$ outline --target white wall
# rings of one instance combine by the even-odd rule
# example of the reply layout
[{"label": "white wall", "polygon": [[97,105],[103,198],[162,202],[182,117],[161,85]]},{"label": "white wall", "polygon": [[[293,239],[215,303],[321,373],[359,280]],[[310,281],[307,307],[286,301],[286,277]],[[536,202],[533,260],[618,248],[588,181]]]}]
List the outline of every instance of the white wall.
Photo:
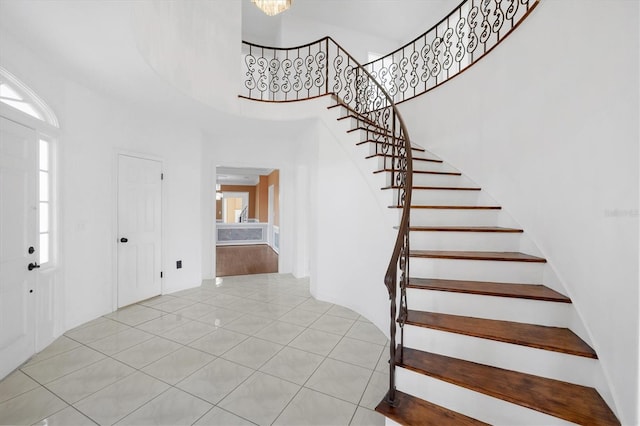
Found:
[{"label": "white wall", "polygon": [[[214,206],[215,165],[280,168],[281,186],[280,222],[281,226],[280,272],[311,277],[311,294],[320,299],[349,307],[372,321],[384,332],[388,334],[389,302],[383,280],[396,236],[393,226],[398,214],[386,208],[391,202],[379,188],[384,184],[374,178],[385,179],[372,173],[377,165],[364,161],[366,148],[356,146],[356,135],[346,133],[348,122],[336,125],[337,110],[326,111],[332,100],[328,96],[311,101],[282,104],[267,104],[241,100],[240,110],[246,115],[229,130],[205,135],[203,141],[202,158],[203,186],[203,235],[208,235],[203,242],[203,277],[212,278],[215,272]],[[271,121],[264,121],[248,118],[259,114]]]},{"label": "white wall", "polygon": [[241,2],[236,0],[196,1],[170,2],[163,1],[141,0],[133,3],[133,27],[138,48],[142,56],[153,69],[168,82],[191,97],[221,110],[227,110],[236,106],[235,102],[241,82],[238,77],[240,73],[241,21]]},{"label": "white wall", "polygon": [[[163,248],[164,292],[170,292],[201,284],[201,256],[199,243],[200,233],[200,134],[185,124],[176,123],[169,117],[151,116],[146,112],[79,85],[57,71],[55,64],[45,63],[9,36],[2,34],[0,63],[35,91],[52,107],[60,121],[57,173],[59,188],[58,206],[59,214],[59,261],[56,280],[59,293],[54,335],[111,311],[115,307],[116,191],[116,156],[119,151],[133,152],[162,159],[166,178],[163,184]],[[183,259],[183,268],[179,271],[174,268],[176,259]]]},{"label": "white wall", "polygon": [[[311,261],[311,293],[319,299],[346,306],[366,317],[388,335],[390,313],[388,294],[383,281],[392,252],[397,231],[393,229],[396,212],[388,210],[392,196],[390,192],[380,191],[381,184],[374,185],[374,161],[368,162],[364,159],[366,149],[354,146],[358,140],[352,135],[347,135],[333,124],[319,121],[317,128],[316,162],[312,165],[311,192],[316,195],[313,201],[313,214],[311,221],[313,251]],[[388,200],[381,202],[387,194]]]},{"label": "white wall", "polygon": [[[163,291],[167,293],[200,284],[200,253],[198,244],[193,243],[199,239],[200,175],[198,164],[200,141],[199,134],[187,127],[182,127],[104,99],[88,90],[69,83],[63,124],[64,128],[60,145],[63,168],[61,174],[63,221],[62,226],[65,231],[64,260],[67,287],[66,292],[68,313],[67,324],[71,326],[111,310],[113,306],[113,285],[116,277],[114,243],[117,239],[116,202],[116,156],[119,151],[161,158],[165,177],[163,184]],[[175,267],[175,260],[183,260],[183,268],[178,271]]]},{"label": "white wall", "polygon": [[564,284],[591,336],[616,402],[616,411],[623,424],[637,424],[638,384],[638,116],[639,3],[634,1],[563,0],[542,2],[527,20],[507,40],[473,68],[435,91],[400,106],[411,137],[463,171],[491,194],[519,222],[540,248]]},{"label": "white wall", "polygon": [[307,248],[307,240],[295,230],[302,224],[296,217],[298,212],[306,213],[300,201],[299,168],[302,148],[308,139],[307,122],[303,120],[270,122],[244,117],[235,117],[233,123],[205,132],[203,136],[201,164],[202,170],[202,241],[202,275],[204,279],[215,278],[215,200],[216,166],[233,167],[250,167],[280,169],[280,230],[279,273],[293,273],[297,276],[305,276],[305,252]]}]

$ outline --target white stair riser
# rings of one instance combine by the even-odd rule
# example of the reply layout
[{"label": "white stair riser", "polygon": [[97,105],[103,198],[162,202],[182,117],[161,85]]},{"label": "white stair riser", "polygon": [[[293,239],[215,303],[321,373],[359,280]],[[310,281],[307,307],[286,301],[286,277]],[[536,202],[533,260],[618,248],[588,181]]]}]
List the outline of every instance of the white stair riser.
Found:
[{"label": "white stair riser", "polygon": [[[475,209],[414,209],[411,209],[411,225],[416,226],[497,226],[499,222],[499,217],[502,210],[496,209],[487,210]],[[398,209],[398,219],[400,219],[402,213],[401,209]]]},{"label": "white stair riser", "polygon": [[[440,162],[428,161],[413,161],[413,170],[436,171],[440,172],[449,171],[456,171]],[[376,156],[367,160],[373,161],[376,160],[378,168],[381,169],[385,168],[390,170],[393,166],[393,157]],[[432,159],[434,157],[424,157]],[[374,153],[368,154],[370,155],[376,154]],[[395,167],[398,167],[397,162]]]},{"label": "white stair riser", "polygon": [[[413,186],[432,186],[455,187],[478,187],[475,184],[465,177],[456,175],[449,175],[429,174],[413,173]],[[384,186],[390,186],[392,183],[391,173],[386,173],[386,180],[387,184]]]},{"label": "white stair riser", "polygon": [[[486,198],[481,195],[481,191],[451,190],[421,190],[413,189],[411,205],[443,205],[466,206],[475,206],[491,204]],[[398,197],[399,189],[388,189],[384,191],[390,192],[395,199]]]},{"label": "white stair riser", "polygon": [[475,419],[499,426],[541,426],[571,425],[572,424],[562,420],[524,407],[501,400],[421,374],[399,367],[396,371],[397,389],[422,399],[455,411]]},{"label": "white stair riser", "polygon": [[496,367],[591,387],[595,386],[595,380],[597,367],[597,360],[583,357],[480,338],[421,327],[405,325],[404,338],[405,347],[411,348]]},{"label": "white stair riser", "polygon": [[[448,172],[459,172],[458,170],[451,166],[446,163],[442,163],[423,161],[413,161],[413,170],[420,171],[425,171]],[[429,154],[420,154],[421,157],[426,158],[437,158]]]},{"label": "white stair riser", "polygon": [[413,175],[413,186],[430,186],[453,187],[478,187],[471,180],[463,176],[453,175],[424,174],[423,174],[415,173]]},{"label": "white stair riser", "polygon": [[[368,142],[363,144],[357,145],[362,147],[362,151],[365,156],[372,155],[383,152],[384,148],[381,144],[377,144],[372,142]],[[421,151],[412,150],[412,156],[416,157],[435,158],[437,157],[428,155]],[[387,148],[388,151],[391,148]]]},{"label": "white stair riser", "polygon": [[[384,142],[392,143],[392,139],[384,135],[376,133],[373,130],[369,131],[359,128],[359,129],[352,131],[353,134],[357,135],[360,141],[371,140],[371,141]],[[359,127],[364,127],[357,124],[355,119],[351,119],[350,124],[350,129],[355,129]]]},{"label": "white stair riser", "polygon": [[567,303],[552,302],[505,297],[491,296],[410,288],[407,291],[407,300],[409,309],[422,311],[472,317],[518,322],[557,327],[568,327],[570,323],[572,305]]},{"label": "white stair riser", "polygon": [[419,278],[434,278],[458,280],[488,281],[533,284],[538,284],[542,282],[543,269],[545,264],[541,263],[525,262],[473,260],[449,259],[417,258],[413,256],[410,260],[410,275]]},{"label": "white stair riser", "polygon": [[[361,128],[369,128],[373,130],[379,131],[379,130],[376,125],[372,125],[365,119],[361,120],[356,118],[352,116],[349,120],[342,120],[344,121],[348,121],[352,129],[360,127]],[[343,116],[350,114],[352,114],[351,112],[344,110],[346,111]],[[391,121],[389,119],[389,125],[391,125]]]},{"label": "white stair riser", "polygon": [[413,189],[412,194],[412,205],[454,205],[473,206],[493,204],[492,200],[488,199],[481,191],[469,190],[427,190]]},{"label": "white stair riser", "polygon": [[480,232],[457,232],[435,231],[410,231],[410,245],[411,249],[432,250],[503,251],[519,251],[522,233]]}]

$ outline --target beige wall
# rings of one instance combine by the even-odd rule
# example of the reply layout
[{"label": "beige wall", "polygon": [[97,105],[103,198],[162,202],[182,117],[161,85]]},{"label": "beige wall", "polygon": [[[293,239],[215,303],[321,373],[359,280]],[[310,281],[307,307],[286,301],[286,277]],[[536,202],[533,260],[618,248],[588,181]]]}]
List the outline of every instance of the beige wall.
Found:
[{"label": "beige wall", "polygon": [[235,223],[235,210],[242,210],[242,198],[226,198],[226,202],[227,208],[225,222],[228,223]]},{"label": "beige wall", "polygon": [[[247,192],[249,196],[248,218],[257,218],[257,199],[256,201],[257,186],[241,185],[221,185],[220,192]],[[216,200],[216,219],[221,221],[222,217],[223,204],[221,200]]]},{"label": "beige wall", "polygon": [[267,192],[268,194],[268,186],[274,185],[274,225],[279,226],[279,170],[274,170],[268,177],[268,181]]},{"label": "beige wall", "polygon": [[260,176],[260,180],[256,188],[257,209],[256,213],[259,221],[266,223],[268,219],[268,176]]},{"label": "beige wall", "polygon": [[275,200],[274,211],[274,225],[279,226],[279,170],[274,170],[269,176],[260,176],[260,180],[256,188],[256,201],[257,199],[256,216],[260,222],[268,222],[268,189],[270,185],[274,185],[274,196]]},{"label": "beige wall", "polygon": [[[268,220],[268,189],[270,185],[274,185],[274,225],[279,226],[279,170],[274,170],[269,176],[261,176],[258,184],[254,186],[228,185],[221,185],[221,192],[249,192],[249,200],[248,217],[258,219],[258,221],[266,223]],[[216,219],[221,221],[223,207],[222,200],[216,200]]]}]

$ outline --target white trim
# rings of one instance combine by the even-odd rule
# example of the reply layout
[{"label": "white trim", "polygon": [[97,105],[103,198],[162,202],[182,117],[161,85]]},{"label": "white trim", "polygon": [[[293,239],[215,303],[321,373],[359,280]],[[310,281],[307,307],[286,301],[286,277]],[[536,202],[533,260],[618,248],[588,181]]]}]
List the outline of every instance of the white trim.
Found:
[{"label": "white trim", "polygon": [[273,247],[273,228],[275,220],[275,185],[272,184],[268,186],[267,192],[268,196],[268,216],[267,220],[268,224],[268,233],[267,240],[270,247]]},{"label": "white trim", "polygon": [[[41,264],[41,268],[38,272],[44,272],[53,270],[58,266],[59,262],[58,248],[59,246],[58,205],[57,188],[57,178],[58,172],[56,159],[57,145],[56,139],[44,135],[36,131],[38,138],[36,177],[38,184],[38,239],[40,235],[40,224],[39,220],[40,216],[40,182],[39,178],[40,168],[40,152],[39,145],[41,140],[48,143],[48,194],[49,216],[49,228],[47,232],[49,236],[49,259],[45,264]],[[43,248],[39,246],[39,254]]]},{"label": "white trim", "polygon": [[272,227],[272,231],[271,242],[270,246],[278,255],[279,253],[280,239],[280,230],[279,226],[273,225]]},{"label": "white trim", "polygon": [[[32,90],[7,70],[0,65],[0,78],[4,79],[17,89],[17,92],[25,97],[24,101],[28,103],[32,103],[35,109],[42,114],[43,118],[42,121],[56,128],[59,128],[59,122],[53,110],[47,105],[45,101],[41,98]],[[32,117],[31,115],[20,111],[24,114]],[[6,104],[2,103],[10,108],[15,109]]]},{"label": "white trim", "polygon": [[[247,222],[244,223],[216,223],[216,242],[217,246],[232,245],[245,245],[264,244],[268,244],[268,223],[253,222],[255,223]],[[261,238],[259,239],[244,239],[222,240],[217,239],[221,230],[231,230],[229,229],[240,230],[255,230],[259,229]]]}]

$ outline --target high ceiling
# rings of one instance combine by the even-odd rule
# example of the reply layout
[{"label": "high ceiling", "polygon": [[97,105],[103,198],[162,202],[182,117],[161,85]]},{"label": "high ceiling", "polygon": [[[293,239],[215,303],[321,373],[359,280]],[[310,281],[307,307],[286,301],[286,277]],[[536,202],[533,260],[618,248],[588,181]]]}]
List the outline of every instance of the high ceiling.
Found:
[{"label": "high ceiling", "polygon": [[242,0],[243,26],[243,37],[249,41],[259,43],[265,40],[272,42],[276,41],[280,25],[283,20],[296,18],[323,23],[333,27],[348,28],[365,34],[397,41],[399,47],[425,31],[457,6],[460,0],[294,0],[290,9],[278,16],[269,17],[264,14],[248,0]]},{"label": "high ceiling", "polygon": [[[210,115],[195,101],[168,87],[165,81],[153,71],[138,52],[133,31],[132,6],[137,0],[0,0],[0,34],[11,38],[28,51],[74,81],[91,88],[111,98],[123,99],[134,105],[138,104],[150,112],[166,111],[192,119],[201,113],[204,122],[211,123]],[[291,9],[276,17],[267,17],[248,0],[242,0],[243,36],[255,41],[269,42],[277,38],[283,20],[296,18],[325,24],[330,27],[342,27],[389,40],[408,41],[426,29],[455,7],[459,0],[294,0]],[[0,63],[4,61],[5,52],[0,51]],[[217,0],[187,0],[208,2]]]},{"label": "high ceiling", "polygon": [[[195,120],[203,130],[213,132],[223,126],[230,126],[238,118],[218,111],[213,115],[208,108],[171,87],[147,64],[137,49],[133,28],[132,6],[137,0],[0,0],[0,36],[12,38],[14,42],[71,80],[101,93],[108,98],[118,99],[142,108],[150,113],[168,113],[186,120]],[[264,44],[276,44],[283,24],[288,20],[320,23],[315,27],[346,28],[350,31],[391,41],[391,46],[399,46],[423,32],[454,8],[459,0],[294,0],[291,9],[276,17],[267,17],[248,0],[242,0],[242,35],[244,39]],[[282,135],[288,132],[294,135],[307,125],[303,122],[290,122],[285,126],[281,123],[265,121],[258,124],[265,135],[272,134]],[[265,173],[260,170],[225,170],[218,183],[241,183]],[[0,51],[0,64],[7,66],[4,58],[11,58],[11,52]],[[175,0],[180,1],[207,2],[219,0]],[[236,134],[247,126],[234,126]]]}]

